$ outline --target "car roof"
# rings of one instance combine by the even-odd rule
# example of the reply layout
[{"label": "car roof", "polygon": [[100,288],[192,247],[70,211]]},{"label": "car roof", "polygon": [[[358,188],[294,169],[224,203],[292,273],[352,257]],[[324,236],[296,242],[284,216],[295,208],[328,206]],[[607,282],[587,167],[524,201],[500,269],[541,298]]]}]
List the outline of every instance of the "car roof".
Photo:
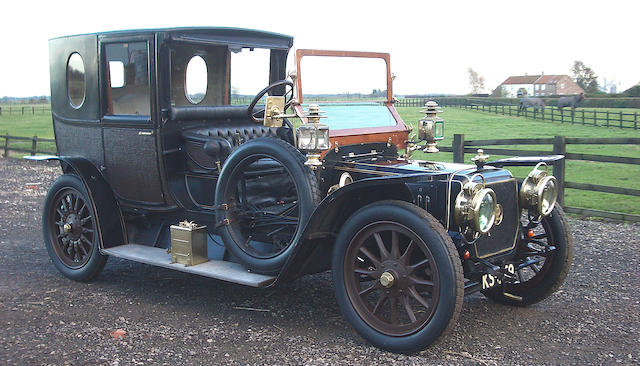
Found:
[{"label": "car roof", "polygon": [[249,29],[243,28],[221,27],[178,27],[174,28],[163,28],[122,30],[101,32],[72,35],[53,38],[51,40],[77,37],[94,36],[109,38],[109,37],[146,36],[159,34],[163,34],[175,40],[202,43],[207,43],[226,44],[239,47],[252,47],[265,48],[288,49],[293,45],[293,37],[278,33]]}]

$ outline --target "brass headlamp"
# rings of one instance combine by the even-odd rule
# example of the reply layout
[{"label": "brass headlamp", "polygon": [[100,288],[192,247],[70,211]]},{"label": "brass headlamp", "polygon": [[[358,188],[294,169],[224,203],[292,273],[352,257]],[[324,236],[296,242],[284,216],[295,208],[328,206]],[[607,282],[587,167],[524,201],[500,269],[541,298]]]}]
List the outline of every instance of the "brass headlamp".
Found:
[{"label": "brass headlamp", "polygon": [[[501,205],[497,204],[496,194],[492,189],[486,188],[483,175],[476,174],[465,184],[456,199],[454,212],[456,223],[463,229],[464,233],[467,237],[474,238],[481,234],[487,233],[497,221],[500,221],[502,214],[502,209]],[[474,182],[473,179],[479,175],[483,182]]]},{"label": "brass headlamp", "polygon": [[319,106],[315,104],[311,104],[308,108],[308,112],[306,116],[308,122],[303,124],[298,127],[296,132],[297,138],[298,149],[306,153],[307,157],[305,164],[315,168],[322,165],[319,159],[322,152],[329,149],[331,146],[329,139],[329,126],[325,124],[320,123],[320,118],[324,118],[325,116],[320,115],[320,111]]},{"label": "brass headlamp", "polygon": [[[552,175],[548,175],[548,166],[542,162],[536,165],[523,182],[521,187],[519,197],[521,206],[534,211],[541,215],[546,216],[550,214],[554,207],[557,200],[558,190],[558,186],[556,178]],[[544,170],[539,168],[544,165]]]}]

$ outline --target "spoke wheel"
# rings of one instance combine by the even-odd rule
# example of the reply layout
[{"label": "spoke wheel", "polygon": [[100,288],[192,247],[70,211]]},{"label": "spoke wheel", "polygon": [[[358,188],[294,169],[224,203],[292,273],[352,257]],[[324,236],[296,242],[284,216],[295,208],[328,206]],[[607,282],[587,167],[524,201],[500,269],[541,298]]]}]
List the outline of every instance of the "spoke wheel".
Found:
[{"label": "spoke wheel", "polygon": [[516,252],[513,260],[515,268],[515,281],[483,291],[486,296],[495,301],[509,305],[524,306],[536,303],[548,297],[560,288],[569,272],[573,258],[573,243],[562,207],[556,206],[549,216],[538,219],[523,215],[521,222],[521,229],[516,247]]},{"label": "spoke wheel", "polygon": [[50,240],[53,244],[53,249],[62,263],[71,269],[77,269],[83,267],[89,260],[94,249],[95,221],[93,215],[82,194],[74,188],[69,187],[58,192],[53,200],[53,204],[50,208],[49,217],[51,217],[49,231],[51,237]]},{"label": "spoke wheel", "polygon": [[376,346],[393,352],[410,353],[424,349],[453,327],[461,310],[464,292],[462,268],[458,253],[450,237],[440,223],[426,211],[408,202],[390,200],[376,202],[361,208],[347,218],[336,237],[332,260],[333,280],[337,303],[344,317],[360,335]]},{"label": "spoke wheel", "polygon": [[295,245],[302,235],[303,229],[320,199],[317,178],[309,167],[304,165],[305,157],[291,145],[283,140],[267,137],[253,139],[239,146],[225,162],[217,184],[215,198],[217,206],[223,206],[228,208],[217,212],[218,222],[227,223],[220,227],[220,235],[227,248],[240,262],[253,271],[265,274],[276,274],[281,269]]},{"label": "spoke wheel", "polygon": [[344,264],[347,293],[354,307],[360,316],[372,327],[381,333],[392,336],[403,336],[414,334],[427,324],[435,312],[438,300],[440,282],[433,255],[423,240],[405,226],[391,222],[376,222],[365,227],[355,236],[349,246]]},{"label": "spoke wheel", "polygon": [[99,274],[103,268],[108,258],[100,253],[96,212],[82,181],[77,175],[66,174],[59,177],[50,188],[45,199],[42,218],[43,238],[49,255],[53,263],[62,274],[71,279],[79,281],[89,281]]}]

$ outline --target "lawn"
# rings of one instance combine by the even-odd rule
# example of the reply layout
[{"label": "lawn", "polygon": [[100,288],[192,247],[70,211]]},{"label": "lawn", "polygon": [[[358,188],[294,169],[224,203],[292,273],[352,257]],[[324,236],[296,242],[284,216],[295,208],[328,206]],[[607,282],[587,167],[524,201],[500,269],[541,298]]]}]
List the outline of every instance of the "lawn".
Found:
[{"label": "lawn", "polygon": [[[499,115],[453,108],[444,108],[444,112],[441,116],[445,121],[445,140],[439,142],[439,146],[451,146],[454,133],[465,134],[465,140],[483,139],[552,137],[558,135],[569,137],[640,137],[640,130],[633,130],[575,125]],[[567,161],[566,181],[588,183],[640,189],[640,166],[636,165],[575,161]],[[565,193],[566,205],[570,206],[640,214],[640,197],[567,189]],[[53,138],[51,114],[36,110],[36,114],[26,113],[25,115],[14,113],[10,115],[4,111],[7,107],[3,106],[3,112],[0,118],[0,135],[33,136]],[[567,145],[568,152],[618,156],[640,157],[640,145]],[[399,107],[398,111],[405,121],[413,125],[417,132],[417,121],[424,116],[418,107]],[[452,161],[452,153],[427,154],[417,151],[414,158],[442,161]],[[551,145],[528,145],[526,146],[499,146],[505,148],[551,151]],[[511,168],[515,176],[524,177],[530,168]],[[21,146],[29,148],[32,142],[11,142],[12,146]],[[53,144],[39,143],[39,149],[53,149]],[[469,162],[473,154],[465,154],[465,161]]]},{"label": "lawn", "polygon": [[[465,134],[465,140],[520,138],[540,138],[557,136],[576,137],[640,137],[640,130],[633,130],[575,125],[506,116],[454,108],[445,108],[441,116],[445,121],[445,139],[438,144],[442,146],[451,146],[454,134]],[[636,165],[577,161],[566,161],[566,181],[640,189],[640,166]],[[565,193],[565,204],[569,206],[606,210],[636,214],[640,214],[640,197],[567,189]],[[640,157],[640,145],[567,145],[568,152],[618,156]],[[421,118],[420,108],[405,107],[397,109],[406,122],[410,122],[417,132],[417,120]],[[452,153],[425,154],[421,152],[414,154],[415,158],[444,161],[452,161]],[[552,151],[551,145],[527,145],[525,146],[498,146],[502,148]],[[530,168],[511,168],[515,176],[524,177]],[[465,154],[465,161],[469,163],[474,154]],[[493,156],[498,159],[503,156]]]}]

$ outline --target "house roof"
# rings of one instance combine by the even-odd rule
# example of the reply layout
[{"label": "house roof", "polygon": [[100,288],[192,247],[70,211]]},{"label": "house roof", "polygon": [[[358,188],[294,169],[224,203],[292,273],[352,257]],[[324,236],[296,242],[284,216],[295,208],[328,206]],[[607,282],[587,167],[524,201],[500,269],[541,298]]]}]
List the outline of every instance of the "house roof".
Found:
[{"label": "house roof", "polygon": [[540,75],[527,75],[523,76],[511,76],[506,79],[502,84],[533,84],[539,77],[540,79]]},{"label": "house roof", "polygon": [[534,84],[555,84],[561,80],[563,78],[568,76],[566,75],[543,75],[535,81]]}]

